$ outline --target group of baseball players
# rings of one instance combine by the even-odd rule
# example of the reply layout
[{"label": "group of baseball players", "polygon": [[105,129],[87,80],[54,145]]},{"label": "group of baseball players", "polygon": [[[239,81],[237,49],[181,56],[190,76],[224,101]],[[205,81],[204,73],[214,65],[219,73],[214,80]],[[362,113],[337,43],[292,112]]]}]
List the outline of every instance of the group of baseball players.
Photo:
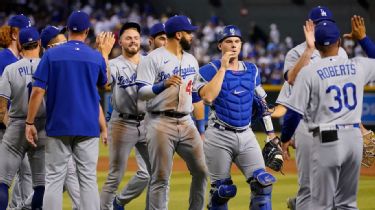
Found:
[{"label": "group of baseball players", "polygon": [[[265,99],[267,95],[261,85],[259,69],[254,63],[239,60],[243,39],[240,29],[234,25],[226,25],[217,38],[217,47],[222,57],[200,67],[193,55],[189,53],[196,28],[186,16],[172,16],[163,24],[158,22],[150,30],[149,44],[151,49],[146,56],[140,52],[142,26],[134,22],[123,23],[118,35],[118,43],[121,47],[121,55],[109,61],[109,55],[116,40],[112,32],[102,32],[97,37],[95,50],[85,44],[91,23],[88,15],[81,11],[73,11],[67,21],[67,27],[62,30],[54,26],[48,26],[39,34],[25,15],[16,15],[9,19],[8,25],[0,28],[0,41],[6,48],[0,52],[0,140],[0,209],[62,210],[62,191],[67,190],[73,202],[73,209],[88,210],[124,210],[126,204],[138,196],[147,188],[146,209],[155,210],[168,209],[169,184],[175,152],[184,160],[191,175],[189,210],[204,210],[207,178],[210,177],[210,196],[207,206],[208,210],[227,210],[229,200],[236,196],[237,188],[231,177],[231,166],[233,161],[243,174],[251,190],[249,209],[257,210],[272,210],[272,187],[277,179],[266,170],[266,166],[276,171],[281,171],[284,159],[289,159],[289,146],[296,148],[299,190],[296,197],[287,201],[290,209],[357,209],[357,191],[363,143],[361,131],[365,130],[360,123],[364,85],[375,80],[375,71],[371,69],[375,61],[368,58],[349,59],[341,47],[340,32],[329,9],[321,6],[312,9],[304,26],[306,41],[292,49],[286,56],[284,71],[285,82],[277,100],[278,106],[273,110],[269,108]],[[344,36],[357,40],[370,57],[375,57],[375,46],[366,35],[363,18],[355,15],[352,19],[352,32]],[[109,172],[101,192],[98,191],[96,169],[99,152],[99,139],[109,146]],[[128,158],[134,147],[139,169],[120,193],[116,193],[126,170]],[[98,88],[111,87],[111,112],[107,119],[100,104]],[[260,122],[267,135],[266,146],[262,150],[250,125]],[[274,132],[271,117],[285,117],[280,140]],[[204,105],[211,107],[208,123],[204,120]],[[14,181],[12,202],[8,204],[10,187]]]}]

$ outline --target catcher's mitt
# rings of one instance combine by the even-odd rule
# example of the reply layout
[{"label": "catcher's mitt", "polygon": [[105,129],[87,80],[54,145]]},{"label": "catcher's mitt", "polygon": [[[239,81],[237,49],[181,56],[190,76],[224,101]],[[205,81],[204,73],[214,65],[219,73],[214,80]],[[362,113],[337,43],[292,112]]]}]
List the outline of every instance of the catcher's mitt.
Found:
[{"label": "catcher's mitt", "polygon": [[363,150],[362,165],[366,167],[371,167],[375,160],[375,136],[374,132],[370,130],[370,131],[363,135]]},{"label": "catcher's mitt", "polygon": [[283,165],[283,161],[282,150],[280,145],[280,141],[279,137],[275,137],[274,139],[267,141],[262,151],[263,156],[265,163],[266,166],[277,172],[282,170]]}]

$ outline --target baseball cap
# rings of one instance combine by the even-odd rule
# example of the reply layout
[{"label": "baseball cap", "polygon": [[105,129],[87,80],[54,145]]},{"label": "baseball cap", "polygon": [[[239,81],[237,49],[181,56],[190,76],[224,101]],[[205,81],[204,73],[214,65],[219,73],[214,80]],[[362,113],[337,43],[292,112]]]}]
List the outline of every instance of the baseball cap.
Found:
[{"label": "baseball cap", "polygon": [[160,23],[157,23],[153,25],[150,29],[150,36],[152,37],[156,37],[156,35],[158,35],[160,33],[165,33],[165,28],[164,24]]},{"label": "baseball cap", "polygon": [[82,11],[76,11],[72,12],[68,19],[67,26],[69,30],[75,32],[79,32],[83,31],[87,29],[91,26],[89,15]]},{"label": "baseball cap", "polygon": [[130,28],[136,28],[136,29],[140,34],[141,32],[141,28],[139,24],[134,22],[126,22],[125,25],[124,23],[122,27],[121,27],[119,35],[121,36],[125,30],[129,29]]},{"label": "baseball cap", "polygon": [[219,33],[217,38],[218,42],[222,42],[225,39],[229,37],[240,37],[238,38],[242,39],[242,35],[240,30],[237,26],[233,25],[227,25],[229,26],[225,26],[223,30]]},{"label": "baseball cap", "polygon": [[315,24],[319,23],[321,21],[325,20],[329,20],[334,22],[332,13],[327,7],[323,6],[318,6],[310,10],[308,18],[312,20]]},{"label": "baseball cap", "polygon": [[12,27],[16,27],[22,29],[22,28],[31,27],[31,22],[29,18],[22,14],[18,15],[16,15],[11,17],[8,21],[8,25]]},{"label": "baseball cap", "polygon": [[178,16],[177,15],[168,19],[165,24],[165,30],[167,34],[172,34],[176,32],[183,31],[194,31],[198,29],[198,27],[191,24],[191,20],[187,17],[182,15]]},{"label": "baseball cap", "polygon": [[43,48],[47,48],[49,42],[59,34],[61,34],[65,33],[66,29],[65,27],[62,29],[57,28],[56,26],[51,26],[49,25],[43,29],[40,35],[41,39],[41,43]]},{"label": "baseball cap", "polygon": [[19,41],[21,45],[28,43],[35,42],[39,40],[40,38],[39,34],[36,28],[34,27],[28,27],[21,29],[19,35]]},{"label": "baseball cap", "polygon": [[336,24],[336,23],[329,21],[323,21],[321,22],[315,26],[315,43],[322,46],[326,46],[330,45],[334,43],[339,39],[340,35],[340,31]]}]

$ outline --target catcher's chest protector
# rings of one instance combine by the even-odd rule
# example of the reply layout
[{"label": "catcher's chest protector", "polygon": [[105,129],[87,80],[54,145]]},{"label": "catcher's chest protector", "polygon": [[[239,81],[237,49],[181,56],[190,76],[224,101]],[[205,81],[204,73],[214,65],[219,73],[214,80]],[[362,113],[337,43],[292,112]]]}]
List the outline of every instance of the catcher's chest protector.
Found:
[{"label": "catcher's chest protector", "polygon": [[222,121],[232,126],[237,127],[241,127],[249,125],[251,121],[253,99],[255,87],[256,69],[255,65],[250,63],[246,63],[246,70],[242,71],[226,71],[225,76],[220,93],[213,103],[216,112],[216,116]]}]

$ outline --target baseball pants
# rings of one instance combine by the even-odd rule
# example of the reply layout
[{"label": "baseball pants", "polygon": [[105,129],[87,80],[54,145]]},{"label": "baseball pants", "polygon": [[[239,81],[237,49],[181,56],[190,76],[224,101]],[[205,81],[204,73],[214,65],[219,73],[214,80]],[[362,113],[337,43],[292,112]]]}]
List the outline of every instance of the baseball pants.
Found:
[{"label": "baseball pants", "polygon": [[146,165],[146,171],[135,179],[131,180],[118,197],[118,201],[123,205],[129,202],[133,199],[139,196],[147,185],[149,178],[147,168],[151,168],[149,161],[148,153],[145,138],[144,120],[140,122],[132,120],[125,120],[112,114],[112,117],[109,126],[110,135],[109,142],[110,170],[106,181],[104,185],[100,196],[101,210],[107,210],[111,209],[113,200],[115,198],[116,192],[127,167],[127,163],[131,150],[135,147],[142,157],[141,159],[145,160],[144,164]]},{"label": "baseball pants", "polygon": [[67,191],[70,198],[71,198],[72,202],[73,210],[79,210],[80,205],[79,200],[80,202],[80,194],[79,185],[79,181],[77,176],[76,165],[72,156],[68,161],[67,172],[64,185],[64,191]]},{"label": "baseball pants", "polygon": [[311,188],[312,209],[316,210],[339,209],[357,209],[357,202],[358,182],[359,178],[363,147],[363,139],[359,128],[350,128],[337,129],[337,134],[338,140],[324,138],[322,132],[314,133],[313,146],[311,153],[312,155],[310,188]]},{"label": "baseball pants", "polygon": [[146,136],[151,165],[151,180],[149,188],[150,188],[150,210],[164,210],[168,209],[168,197],[167,199],[170,175],[172,170],[173,158],[175,152],[185,161],[192,177],[190,189],[189,206],[189,210],[203,210],[206,186],[207,182],[207,169],[205,163],[205,158],[203,152],[203,143],[199,134],[190,115],[180,118],[175,118],[157,115],[151,115],[147,124],[147,132]]},{"label": "baseball pants", "polygon": [[252,177],[253,173],[256,169],[265,168],[265,165],[260,147],[252,130],[248,129],[241,133],[237,133],[230,131],[218,129],[210,125],[205,133],[204,152],[211,183],[215,181],[230,178],[231,165],[233,161],[245,176],[247,180]]},{"label": "baseball pants", "polygon": [[[39,130],[38,136],[37,147],[35,148],[30,145],[27,141],[25,137],[25,120],[19,119],[10,119],[8,127],[3,137],[3,141],[0,147],[0,182],[5,184],[11,186],[13,180],[16,174],[19,170],[23,160],[27,160],[24,156],[27,154],[29,162],[29,169],[31,169],[32,179],[32,186],[45,186],[45,170],[44,163],[45,151],[46,135],[44,129],[44,120],[36,120],[35,123],[36,126]],[[26,200],[28,196],[32,193],[32,188],[29,192],[23,193],[21,188],[21,195],[24,195],[26,197],[21,197]],[[21,187],[23,185],[20,180]],[[22,175],[22,171],[20,174]]]},{"label": "baseball pants", "polygon": [[313,144],[313,138],[312,133],[308,131],[307,125],[304,121],[300,121],[300,122],[295,132],[295,137],[294,135],[295,140],[296,150],[296,161],[297,165],[299,189],[298,190],[296,200],[296,209],[310,209],[311,200],[310,179],[311,151]]},{"label": "baseball pants", "polygon": [[99,150],[99,137],[70,137],[66,136],[64,137],[49,137],[46,146],[46,182],[44,198],[43,209],[54,210],[62,210],[62,194],[68,166],[69,159],[73,156],[76,167],[78,177],[80,194],[80,210],[100,210],[100,205],[99,196],[96,173]]}]

